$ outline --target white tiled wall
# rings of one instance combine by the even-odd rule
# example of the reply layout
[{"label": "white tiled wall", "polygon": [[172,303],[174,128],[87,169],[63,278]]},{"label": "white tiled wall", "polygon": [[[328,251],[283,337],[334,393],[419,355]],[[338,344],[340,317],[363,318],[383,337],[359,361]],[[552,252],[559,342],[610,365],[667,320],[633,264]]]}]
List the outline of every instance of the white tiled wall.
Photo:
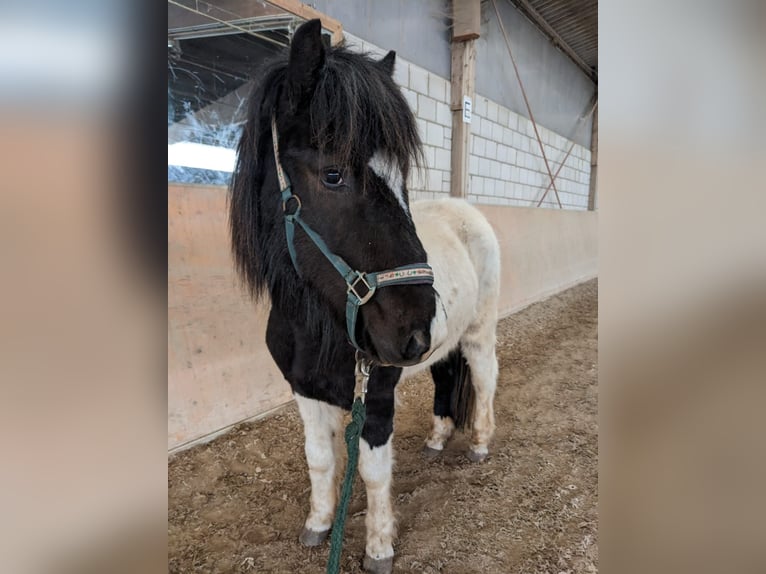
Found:
[{"label": "white tiled wall", "polygon": [[[550,181],[531,121],[480,95],[475,94],[471,127],[467,198],[474,203],[526,206],[536,206]],[[420,173],[412,172],[408,185],[412,199],[448,197],[450,190],[450,164],[452,121],[449,107],[451,86],[449,81],[397,56],[394,77],[416,117],[420,135],[424,145],[425,165]],[[590,150],[576,143],[555,181],[562,205],[566,209],[587,209],[590,167]],[[572,141],[537,124],[551,170],[555,174]],[[387,51],[346,33],[346,42],[353,47],[382,57]],[[546,207],[558,207],[552,187],[542,205]]]},{"label": "white tiled wall", "polygon": [[402,88],[404,95],[417,119],[418,129],[424,145],[425,163],[421,172],[412,171],[408,186],[413,199],[433,198],[441,196],[448,197],[450,190],[450,158],[452,127],[451,113],[449,107],[450,81],[397,57],[395,78]]},{"label": "white tiled wall", "polygon": [[[527,206],[535,206],[545,192],[550,180],[531,121],[478,94],[474,98],[470,143],[468,199],[476,203]],[[562,207],[569,209],[587,209],[589,188],[590,160],[590,150],[576,143],[555,180]],[[538,128],[551,171],[555,174],[571,145],[572,141],[538,124]],[[542,205],[549,207],[558,207],[552,186],[546,195]]]}]

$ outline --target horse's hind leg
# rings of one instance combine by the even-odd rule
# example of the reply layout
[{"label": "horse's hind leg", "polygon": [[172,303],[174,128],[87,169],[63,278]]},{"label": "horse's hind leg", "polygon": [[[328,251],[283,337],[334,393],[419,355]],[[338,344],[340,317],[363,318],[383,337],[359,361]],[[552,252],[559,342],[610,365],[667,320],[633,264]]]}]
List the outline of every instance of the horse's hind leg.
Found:
[{"label": "horse's hind leg", "polygon": [[496,339],[495,335],[496,321],[492,316],[468,329],[461,340],[461,349],[470,368],[471,374],[471,380],[475,393],[475,403],[472,422],[472,436],[469,448],[468,457],[472,461],[479,462],[485,459],[488,453],[488,446],[494,432],[495,426],[493,404],[498,373],[498,366],[495,349]]},{"label": "horse's hind leg", "polygon": [[442,452],[455,429],[455,425],[451,410],[451,398],[456,376],[456,366],[452,356],[451,356],[431,366],[431,372],[435,387],[431,432],[426,440],[423,450],[423,454],[430,458],[438,456]]},{"label": "horse's hind leg", "polygon": [[295,398],[304,424],[305,444],[305,451],[311,483],[310,512],[299,539],[305,546],[315,546],[322,543],[330,530],[334,516],[336,501],[335,469],[337,457],[335,435],[341,430],[343,413],[340,408],[320,401],[304,397],[296,393]]}]

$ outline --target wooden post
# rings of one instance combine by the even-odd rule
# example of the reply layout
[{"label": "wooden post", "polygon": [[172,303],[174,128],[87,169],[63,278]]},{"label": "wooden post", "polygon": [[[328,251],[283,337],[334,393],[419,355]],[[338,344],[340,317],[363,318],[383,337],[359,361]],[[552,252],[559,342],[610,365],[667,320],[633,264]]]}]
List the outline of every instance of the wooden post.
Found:
[{"label": "wooden post", "polygon": [[597,176],[598,154],[598,104],[596,104],[593,115],[592,124],[591,147],[591,165],[589,185],[589,189],[588,210],[593,211],[595,210],[595,201],[597,190]]},{"label": "wooden post", "polygon": [[474,98],[476,50],[475,41],[480,35],[480,0],[453,0],[453,35],[451,47],[451,98],[450,105],[452,113],[451,184],[450,194],[454,197],[465,197],[468,184],[468,166],[470,125],[464,116],[464,103],[466,96],[472,103]]},{"label": "wooden post", "polygon": [[464,119],[464,97],[466,96],[473,101],[474,95],[474,67],[476,56],[475,40],[452,43],[452,67],[451,96],[452,124],[451,175],[451,197],[465,197],[468,184],[468,162],[471,127]]}]

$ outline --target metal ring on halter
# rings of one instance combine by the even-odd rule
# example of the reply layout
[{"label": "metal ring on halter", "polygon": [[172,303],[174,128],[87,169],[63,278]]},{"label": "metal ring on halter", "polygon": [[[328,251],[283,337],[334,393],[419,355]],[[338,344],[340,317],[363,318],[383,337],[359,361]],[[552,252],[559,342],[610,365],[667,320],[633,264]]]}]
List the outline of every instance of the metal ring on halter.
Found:
[{"label": "metal ring on halter", "polygon": [[[352,293],[358,300],[358,305],[362,305],[369,301],[376,291],[376,287],[369,284],[365,277],[366,274],[361,272],[356,271],[357,278],[352,282],[347,284],[347,292]],[[360,281],[368,290],[364,296],[359,295],[356,290],[356,286]]]},{"label": "metal ring on halter", "polygon": [[282,208],[283,212],[286,212],[286,208],[287,204],[290,200],[294,200],[297,202],[297,206],[293,214],[295,214],[299,212],[302,206],[301,200],[300,200],[299,196],[293,194],[282,202]]}]

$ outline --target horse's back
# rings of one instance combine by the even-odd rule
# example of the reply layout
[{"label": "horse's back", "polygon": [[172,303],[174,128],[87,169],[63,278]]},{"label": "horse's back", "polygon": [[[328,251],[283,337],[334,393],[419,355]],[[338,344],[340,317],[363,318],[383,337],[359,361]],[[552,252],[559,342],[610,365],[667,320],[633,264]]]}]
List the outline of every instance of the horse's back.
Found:
[{"label": "horse's back", "polygon": [[[454,236],[465,249],[479,281],[479,287],[482,296],[496,297],[499,290],[500,258],[500,250],[498,241],[492,227],[482,213],[475,207],[464,200],[455,198],[441,199],[412,202],[412,215],[420,238],[430,256],[438,256],[454,257],[456,253],[450,253],[439,241],[446,242],[448,234]],[[458,267],[455,272],[462,271]]]}]

